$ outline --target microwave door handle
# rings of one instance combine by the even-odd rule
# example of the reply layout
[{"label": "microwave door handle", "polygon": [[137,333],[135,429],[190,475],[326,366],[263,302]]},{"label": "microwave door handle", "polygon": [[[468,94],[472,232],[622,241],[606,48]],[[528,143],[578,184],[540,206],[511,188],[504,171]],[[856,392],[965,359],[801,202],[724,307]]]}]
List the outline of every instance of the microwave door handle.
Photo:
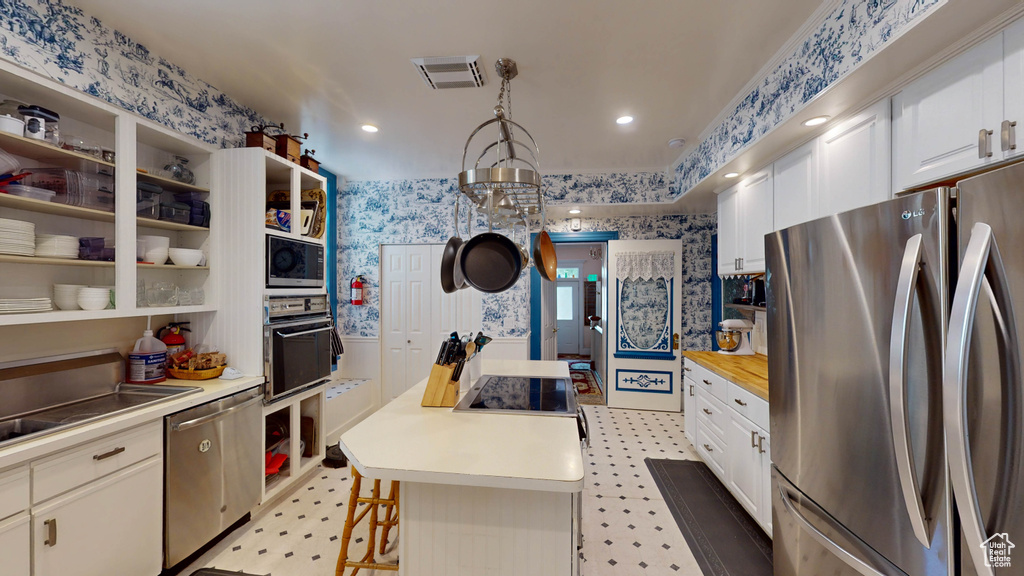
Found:
[{"label": "microwave door handle", "polygon": [[812,524],[796,507],[793,503],[787,489],[780,483],[778,487],[783,505],[787,513],[796,521],[799,526],[819,544],[855,571],[864,576],[886,576],[853,554],[843,548]]},{"label": "microwave door handle", "polygon": [[[1004,390],[1008,395],[1011,414],[1019,410],[1019,393],[1020,363],[1018,342],[1008,283],[1003,263],[990,226],[979,222],[974,225],[959,274],[957,286],[952,303],[943,374],[943,418],[945,426],[950,477],[969,556],[979,576],[994,576],[994,569],[987,565],[984,544],[988,539],[978,500],[968,439],[966,382],[970,344],[978,301],[988,275],[991,298],[999,316],[997,334],[1001,338],[1007,361],[1001,368]],[[1011,484],[1009,462],[1000,458],[999,488],[1005,490]],[[1008,424],[1014,429],[1002,431],[1016,436],[1017,446],[1005,442],[1011,451],[1020,447],[1020,423],[1017,415]],[[1003,524],[997,521],[992,524],[997,527]]]},{"label": "microwave door handle", "polygon": [[889,378],[890,416],[898,475],[904,501],[915,536],[926,548],[930,548],[930,523],[925,511],[919,483],[915,470],[914,458],[911,450],[906,397],[906,358],[908,349],[911,314],[922,254],[922,234],[916,234],[907,241],[901,266],[895,298],[890,345]]},{"label": "microwave door handle", "polygon": [[331,330],[333,328],[330,326],[325,326],[325,327],[309,330],[287,334],[278,334],[279,337],[286,339],[305,335],[327,331]]}]

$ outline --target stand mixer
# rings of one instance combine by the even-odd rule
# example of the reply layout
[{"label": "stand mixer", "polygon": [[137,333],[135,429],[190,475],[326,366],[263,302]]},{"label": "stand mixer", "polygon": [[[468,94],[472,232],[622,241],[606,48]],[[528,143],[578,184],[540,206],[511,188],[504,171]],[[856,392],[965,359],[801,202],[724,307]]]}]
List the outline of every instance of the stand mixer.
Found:
[{"label": "stand mixer", "polygon": [[750,343],[750,332],[753,328],[753,323],[744,319],[728,319],[720,322],[720,328],[722,329],[715,332],[716,339],[719,347],[719,353],[733,355],[753,355],[754,353]]}]

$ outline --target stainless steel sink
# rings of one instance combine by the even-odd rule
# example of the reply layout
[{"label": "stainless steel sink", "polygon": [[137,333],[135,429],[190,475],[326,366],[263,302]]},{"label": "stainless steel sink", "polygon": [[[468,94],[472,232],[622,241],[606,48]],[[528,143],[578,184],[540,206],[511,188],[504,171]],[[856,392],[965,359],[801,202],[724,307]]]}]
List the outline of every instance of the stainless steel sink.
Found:
[{"label": "stainless steel sink", "polygon": [[0,367],[0,405],[9,410],[5,413],[0,411],[0,450],[12,444],[29,440],[141,408],[160,401],[197,392],[203,388],[192,386],[152,385],[137,385],[116,383],[123,373],[123,358],[118,354],[105,351],[82,356],[41,359],[37,362]]}]

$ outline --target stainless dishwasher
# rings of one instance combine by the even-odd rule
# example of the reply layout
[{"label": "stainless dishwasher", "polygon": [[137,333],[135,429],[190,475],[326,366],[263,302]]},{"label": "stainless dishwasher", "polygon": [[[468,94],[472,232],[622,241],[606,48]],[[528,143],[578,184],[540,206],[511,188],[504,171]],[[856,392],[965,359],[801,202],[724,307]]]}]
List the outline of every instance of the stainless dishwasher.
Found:
[{"label": "stainless dishwasher", "polygon": [[263,390],[257,387],[165,417],[164,568],[170,568],[194,553],[257,506],[260,501],[264,466],[261,426]]}]

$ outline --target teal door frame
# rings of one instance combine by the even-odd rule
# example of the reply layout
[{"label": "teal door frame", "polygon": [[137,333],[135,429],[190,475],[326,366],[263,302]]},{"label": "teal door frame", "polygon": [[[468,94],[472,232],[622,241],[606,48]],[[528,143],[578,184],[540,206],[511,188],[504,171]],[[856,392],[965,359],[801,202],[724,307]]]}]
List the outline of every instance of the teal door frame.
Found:
[{"label": "teal door frame", "polygon": [[[530,308],[531,314],[530,323],[529,356],[530,360],[541,360],[541,284],[542,280],[536,266],[532,266],[530,276]],[[593,243],[619,239],[619,231],[600,232],[589,232],[548,233],[553,243]],[[538,234],[534,232],[531,236],[531,246]]]}]

